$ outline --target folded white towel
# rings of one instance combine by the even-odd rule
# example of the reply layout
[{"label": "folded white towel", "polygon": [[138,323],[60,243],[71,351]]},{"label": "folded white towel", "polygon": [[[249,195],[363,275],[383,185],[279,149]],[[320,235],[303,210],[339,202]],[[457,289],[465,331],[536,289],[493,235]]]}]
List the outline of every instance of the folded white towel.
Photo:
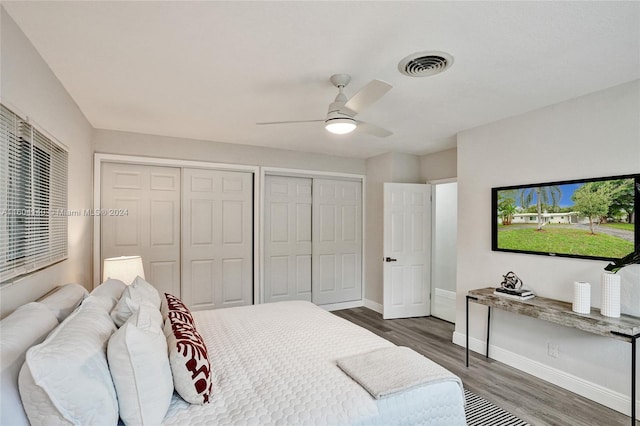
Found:
[{"label": "folded white towel", "polygon": [[394,346],[343,358],[337,360],[337,366],[363,387],[376,399],[384,398],[396,393],[409,390],[420,386],[448,381],[454,381],[458,383],[464,398],[463,387],[460,378],[436,363],[409,348]]}]

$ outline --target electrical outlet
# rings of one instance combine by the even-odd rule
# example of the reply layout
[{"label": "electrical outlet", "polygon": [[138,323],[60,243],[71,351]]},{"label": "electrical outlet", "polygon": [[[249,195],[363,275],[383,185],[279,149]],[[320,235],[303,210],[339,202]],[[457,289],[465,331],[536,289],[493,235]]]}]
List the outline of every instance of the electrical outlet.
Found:
[{"label": "electrical outlet", "polygon": [[559,345],[554,343],[548,343],[548,355],[551,357],[557,358],[559,355]]}]

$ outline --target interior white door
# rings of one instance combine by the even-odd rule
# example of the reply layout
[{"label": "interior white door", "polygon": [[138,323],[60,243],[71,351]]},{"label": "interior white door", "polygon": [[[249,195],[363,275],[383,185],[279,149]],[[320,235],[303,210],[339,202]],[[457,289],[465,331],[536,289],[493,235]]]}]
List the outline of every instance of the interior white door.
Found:
[{"label": "interior white door", "polygon": [[192,309],[210,309],[253,304],[253,235],[252,231],[253,209],[253,177],[251,173],[202,169],[183,169],[182,280],[182,299]]},{"label": "interior white door", "polygon": [[146,280],[162,292],[168,292],[180,297],[180,168],[114,163],[103,163],[101,169],[101,209],[108,211],[113,208],[112,214],[101,215],[101,265],[104,258],[127,255],[140,255],[143,260]]},{"label": "interior white door", "polygon": [[290,300],[304,300],[311,301],[311,257],[312,245],[311,241],[312,193],[312,179],[306,178],[275,176],[267,175],[265,179],[264,238],[264,302],[272,302]]},{"label": "interior white door", "polygon": [[312,254],[312,301],[319,305],[358,300],[362,299],[362,186],[360,181],[346,181],[326,179],[313,179]]},{"label": "interior white door", "polygon": [[430,185],[417,184],[384,183],[384,230],[383,245],[384,249],[383,286],[383,319],[426,316],[430,314],[430,262],[431,228]]}]

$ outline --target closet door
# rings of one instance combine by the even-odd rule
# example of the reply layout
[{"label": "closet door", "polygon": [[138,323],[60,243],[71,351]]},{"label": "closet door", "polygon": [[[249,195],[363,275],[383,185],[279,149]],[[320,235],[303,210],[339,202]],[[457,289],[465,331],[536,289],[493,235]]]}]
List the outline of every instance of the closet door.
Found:
[{"label": "closet door", "polygon": [[264,253],[264,302],[271,302],[289,300],[304,300],[311,301],[311,233],[312,179],[302,178],[274,176],[266,176],[265,182]]},{"label": "closet door", "polygon": [[312,301],[319,305],[357,300],[362,299],[362,195],[361,182],[320,179],[314,179],[313,183],[312,282]]},{"label": "closet door", "polygon": [[[101,209],[106,210],[107,214],[101,216],[101,266],[104,258],[128,255],[140,255],[143,260],[146,281],[153,285],[161,292],[168,292],[180,297],[180,168],[114,163],[103,163],[101,170]],[[113,214],[108,214],[111,208]]]},{"label": "closet door", "polygon": [[183,169],[182,285],[182,298],[191,309],[209,309],[253,304],[253,235],[252,231],[253,209],[253,174],[244,172],[234,172],[200,169]]}]

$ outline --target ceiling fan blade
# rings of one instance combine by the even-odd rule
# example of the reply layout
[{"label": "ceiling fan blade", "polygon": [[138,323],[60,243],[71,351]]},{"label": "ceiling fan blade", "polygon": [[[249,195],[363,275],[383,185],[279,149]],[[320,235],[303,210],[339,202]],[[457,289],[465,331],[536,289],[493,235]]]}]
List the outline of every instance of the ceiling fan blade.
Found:
[{"label": "ceiling fan blade", "polygon": [[326,121],[323,119],[319,119],[321,120],[302,120],[286,121],[266,122],[259,122],[255,124],[257,125],[262,125],[283,124],[288,124],[303,123],[322,122]]},{"label": "ceiling fan blade", "polygon": [[383,128],[365,122],[357,121],[357,126],[356,130],[370,134],[379,137],[387,137],[393,134],[392,132]]},{"label": "ceiling fan blade", "polygon": [[377,101],[393,87],[389,84],[380,80],[373,80],[365,86],[348,100],[344,106],[345,108],[354,112],[359,113]]}]

